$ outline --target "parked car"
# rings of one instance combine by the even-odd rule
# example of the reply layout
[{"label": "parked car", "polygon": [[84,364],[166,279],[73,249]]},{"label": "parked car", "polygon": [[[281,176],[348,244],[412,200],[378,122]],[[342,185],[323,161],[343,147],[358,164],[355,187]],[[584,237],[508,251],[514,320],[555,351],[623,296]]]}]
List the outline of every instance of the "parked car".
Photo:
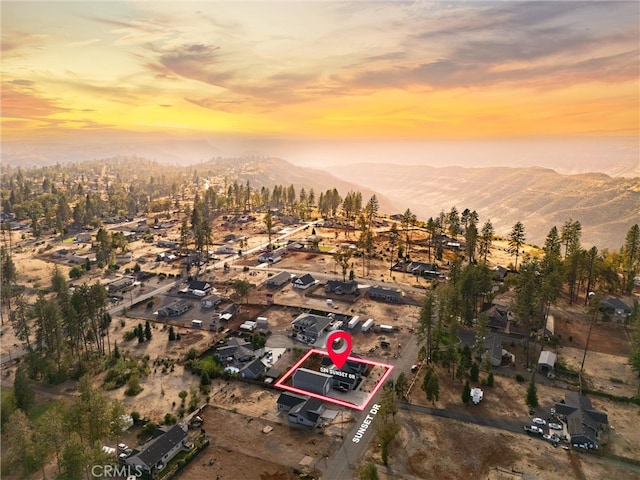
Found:
[{"label": "parked car", "polygon": [[535,418],[533,418],[532,421],[534,424],[543,426],[546,425],[546,421],[544,419],[537,417]]},{"label": "parked car", "polygon": [[549,423],[548,426],[550,429],[555,430],[563,430],[563,426],[561,424],[555,423]]},{"label": "parked car", "polygon": [[541,428],[534,425],[525,425],[524,429],[526,432],[536,434],[541,435],[543,434],[543,430]]}]

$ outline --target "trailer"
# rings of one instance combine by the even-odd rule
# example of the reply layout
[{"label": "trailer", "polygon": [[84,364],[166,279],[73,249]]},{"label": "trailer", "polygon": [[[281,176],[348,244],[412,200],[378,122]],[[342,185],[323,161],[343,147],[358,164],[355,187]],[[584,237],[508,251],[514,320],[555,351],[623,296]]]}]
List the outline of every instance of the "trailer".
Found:
[{"label": "trailer", "polygon": [[191,326],[195,328],[202,328],[203,324],[204,323],[200,320],[195,320],[195,319],[191,321]]},{"label": "trailer", "polygon": [[239,328],[244,331],[250,332],[254,332],[257,326],[257,322],[251,321],[247,321],[242,324],[241,324]]},{"label": "trailer", "polygon": [[368,332],[374,325],[374,320],[371,318],[370,318],[362,325],[361,330],[364,333]]},{"label": "trailer", "polygon": [[256,320],[257,330],[262,331],[267,331],[269,330],[269,326],[268,319],[265,317],[257,317]]},{"label": "trailer", "polygon": [[348,323],[347,326],[348,329],[354,329],[358,324],[360,319],[359,316],[356,315],[351,318]]},{"label": "trailer", "polygon": [[394,329],[393,326],[387,325],[380,325],[380,331],[386,333],[393,333]]}]

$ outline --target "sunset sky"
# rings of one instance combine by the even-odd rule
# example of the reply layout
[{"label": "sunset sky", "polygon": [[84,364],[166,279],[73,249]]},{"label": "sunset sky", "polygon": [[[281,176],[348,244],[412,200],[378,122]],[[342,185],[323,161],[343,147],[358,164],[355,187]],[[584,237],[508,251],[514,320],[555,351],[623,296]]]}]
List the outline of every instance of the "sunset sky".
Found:
[{"label": "sunset sky", "polygon": [[2,142],[100,138],[117,139],[133,135],[209,138],[221,135],[323,139],[448,139],[559,136],[637,136],[639,132],[639,3],[606,1],[406,2],[233,1],[221,2],[28,2],[2,1]]}]

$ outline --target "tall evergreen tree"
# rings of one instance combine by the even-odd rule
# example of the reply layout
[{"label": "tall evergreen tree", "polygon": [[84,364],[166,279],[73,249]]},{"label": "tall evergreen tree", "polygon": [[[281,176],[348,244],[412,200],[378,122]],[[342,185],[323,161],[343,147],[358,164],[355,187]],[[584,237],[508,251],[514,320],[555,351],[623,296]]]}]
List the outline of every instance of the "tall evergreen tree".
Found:
[{"label": "tall evergreen tree", "polygon": [[527,391],[526,398],[526,404],[531,408],[535,408],[539,405],[538,401],[537,390],[535,382],[535,372],[533,372],[530,379]]},{"label": "tall evergreen tree", "polygon": [[35,392],[32,386],[24,368],[20,366],[16,371],[14,382],[14,395],[17,407],[27,413],[28,413],[35,401]]},{"label": "tall evergreen tree", "polygon": [[520,250],[522,246],[525,242],[525,232],[524,227],[522,223],[518,221],[513,227],[509,235],[508,240],[508,251],[511,255],[515,257],[515,263],[514,268],[517,272],[518,260],[520,254]]},{"label": "tall evergreen tree", "polygon": [[487,220],[483,226],[481,232],[479,243],[479,253],[485,264],[487,261],[487,257],[490,253],[493,240],[494,233],[494,229],[492,224],[490,220]]}]

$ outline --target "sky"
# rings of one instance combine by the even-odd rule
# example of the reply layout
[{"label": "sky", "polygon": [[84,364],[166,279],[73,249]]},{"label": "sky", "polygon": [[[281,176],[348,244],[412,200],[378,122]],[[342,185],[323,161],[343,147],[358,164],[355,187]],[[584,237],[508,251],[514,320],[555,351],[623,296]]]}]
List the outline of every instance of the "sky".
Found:
[{"label": "sky", "polygon": [[638,138],[640,109],[639,2],[591,1],[418,2],[240,1],[38,2],[9,0],[1,2],[2,52],[2,147],[33,144],[80,145],[98,142],[150,142],[177,139],[213,143],[217,140],[265,142],[286,139],[296,142],[439,141],[593,137]]}]

